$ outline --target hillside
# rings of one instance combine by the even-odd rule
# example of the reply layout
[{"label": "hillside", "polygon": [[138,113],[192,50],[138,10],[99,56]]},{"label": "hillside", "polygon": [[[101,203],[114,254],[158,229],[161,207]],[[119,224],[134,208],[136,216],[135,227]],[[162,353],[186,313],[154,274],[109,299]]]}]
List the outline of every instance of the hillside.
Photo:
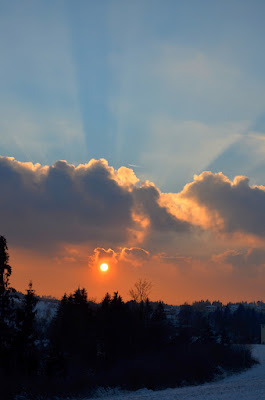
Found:
[{"label": "hillside", "polygon": [[160,391],[142,390],[133,393],[127,392],[121,392],[114,394],[100,393],[96,396],[97,400],[181,400],[260,400],[265,398],[265,346],[261,345],[253,345],[253,355],[260,363],[245,372],[231,376],[216,382],[195,386],[191,386],[173,389],[168,389]]}]

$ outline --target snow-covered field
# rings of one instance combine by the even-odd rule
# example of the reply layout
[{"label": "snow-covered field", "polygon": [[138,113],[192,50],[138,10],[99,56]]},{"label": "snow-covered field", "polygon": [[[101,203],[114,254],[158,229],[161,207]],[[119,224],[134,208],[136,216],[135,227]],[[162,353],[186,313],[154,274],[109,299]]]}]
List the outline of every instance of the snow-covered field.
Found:
[{"label": "snow-covered field", "polygon": [[265,345],[253,345],[253,354],[255,358],[259,360],[260,364],[256,365],[245,372],[231,376],[219,381],[196,386],[192,386],[173,389],[168,389],[160,391],[142,390],[134,392],[117,392],[116,394],[106,393],[98,393],[97,400],[181,400],[265,400]]}]

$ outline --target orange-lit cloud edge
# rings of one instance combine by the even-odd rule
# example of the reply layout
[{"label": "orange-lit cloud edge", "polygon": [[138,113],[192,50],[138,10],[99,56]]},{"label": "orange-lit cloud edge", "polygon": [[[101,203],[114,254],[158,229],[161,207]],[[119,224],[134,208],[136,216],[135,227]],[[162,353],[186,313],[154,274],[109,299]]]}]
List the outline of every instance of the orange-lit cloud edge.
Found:
[{"label": "orange-lit cloud edge", "polygon": [[[100,301],[106,292],[119,291],[125,300],[129,299],[128,291],[139,277],[153,282],[152,299],[174,304],[201,299],[231,301],[264,299],[265,269],[265,186],[251,186],[247,177],[237,176],[232,182],[220,172],[216,174],[206,171],[197,176],[178,193],[163,193],[151,181],[140,182],[132,169],[124,167],[114,170],[105,159],[91,160],[86,164],[75,166],[61,160],[50,166],[20,162],[10,157],[0,157],[0,173],[1,187],[0,206],[1,234],[7,237],[13,271],[11,284],[19,290],[24,290],[31,279],[38,294],[60,297],[66,292],[71,292],[79,286],[86,287],[90,297]],[[104,262],[110,266],[105,274],[99,274],[99,265]]]}]

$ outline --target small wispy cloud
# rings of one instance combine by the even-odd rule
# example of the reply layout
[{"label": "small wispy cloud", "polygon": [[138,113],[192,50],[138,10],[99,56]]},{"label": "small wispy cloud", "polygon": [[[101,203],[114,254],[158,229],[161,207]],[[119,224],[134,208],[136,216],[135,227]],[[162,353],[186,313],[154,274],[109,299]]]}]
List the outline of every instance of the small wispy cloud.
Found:
[{"label": "small wispy cloud", "polygon": [[139,165],[133,164],[128,163],[129,168],[130,167],[137,168],[143,168],[143,167]]}]

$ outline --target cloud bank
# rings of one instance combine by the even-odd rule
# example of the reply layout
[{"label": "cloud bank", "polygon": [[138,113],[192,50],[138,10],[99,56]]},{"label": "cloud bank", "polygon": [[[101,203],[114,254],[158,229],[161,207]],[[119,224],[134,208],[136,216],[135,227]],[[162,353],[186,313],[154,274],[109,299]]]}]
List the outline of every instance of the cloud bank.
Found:
[{"label": "cloud bank", "polygon": [[51,166],[43,166],[36,164],[19,162],[12,158],[0,157],[0,175],[1,185],[0,208],[1,230],[15,245],[38,249],[57,246],[63,243],[92,243],[97,246],[112,246],[125,245],[132,238],[137,241],[154,231],[172,231],[179,232],[189,229],[189,223],[183,222],[173,215],[164,207],[158,204],[160,192],[153,184],[146,182],[138,186],[138,180],[133,170],[123,167],[117,170],[109,166],[105,159],[92,160],[85,165],[81,164],[76,167],[64,161],[58,161]]},{"label": "cloud bank", "polygon": [[141,184],[131,168],[122,167],[116,170],[104,159],[96,160],[92,159],[89,163],[76,166],[69,164],[65,161],[58,161],[51,166],[21,162],[9,157],[0,157],[0,179],[1,185],[0,208],[1,227],[2,233],[8,235],[17,245],[42,247],[45,243],[54,246],[61,243],[90,242],[114,246],[124,246],[137,241],[142,243],[157,233],[162,236],[172,234],[178,237],[184,234],[193,235],[196,229],[229,235],[236,233],[250,235],[263,239],[265,235],[265,186],[251,186],[247,177],[237,175],[232,182],[224,174],[206,171],[199,175],[194,175],[194,181],[185,185],[180,193],[162,193],[153,183],[146,181]]},{"label": "cloud bank", "polygon": [[[214,174],[208,171],[194,177],[194,182],[186,185],[182,191],[178,195],[180,206],[184,203],[183,210],[186,206],[186,217],[189,221],[193,221],[192,204],[197,212],[197,223],[207,228],[210,224],[211,229],[226,233],[235,233],[252,234],[263,238],[265,234],[265,214],[264,210],[265,200],[265,186],[250,186],[248,177],[238,176],[231,181],[221,173]],[[187,211],[187,203],[190,207]],[[198,216],[198,210],[201,212]]]},{"label": "cloud bank", "polygon": [[[70,276],[70,270],[81,264],[84,272],[89,265],[91,271],[102,262],[108,262],[114,267],[117,278],[119,267],[124,270],[124,282],[128,282],[131,273],[136,279],[136,270],[141,274],[147,272],[157,280],[168,279],[173,291],[173,282],[184,279],[188,288],[192,281],[194,290],[196,281],[212,284],[213,280],[227,279],[232,273],[238,283],[245,276],[256,276],[261,282],[265,277],[264,247],[265,235],[265,186],[251,186],[247,177],[238,176],[231,180],[221,173],[204,172],[197,176],[178,193],[162,193],[154,183],[148,181],[140,182],[131,168],[122,167],[116,170],[104,159],[96,160],[92,159],[88,163],[75,166],[60,160],[50,166],[21,162],[9,157],[0,157],[0,181],[1,185],[0,208],[1,234],[7,237],[9,245],[20,250],[27,260],[33,252],[43,259],[48,255],[59,268],[64,268]],[[42,268],[44,274],[47,269],[43,260],[35,269]]]},{"label": "cloud bank", "polygon": [[[183,300],[187,300],[183,291],[200,297],[213,285],[212,294],[222,281],[222,294],[240,284],[240,291],[253,290],[256,284],[261,285],[265,278],[264,246],[265,238],[265,186],[251,186],[248,178],[239,175],[230,181],[224,174],[206,171],[197,176],[178,193],[164,193],[153,183],[148,181],[140,182],[132,169],[124,167],[113,169],[104,158],[75,166],[61,160],[50,166],[21,162],[9,157],[0,157],[0,208],[1,234],[6,236],[10,247],[15,254],[15,262],[19,265],[18,278],[26,280],[25,271],[29,270],[27,279],[42,277],[39,286],[46,284],[44,292],[50,291],[50,280],[46,277],[49,271],[56,271],[61,282],[60,270],[65,272],[64,290],[87,279],[87,271],[91,271],[90,292],[95,296],[103,290],[110,290],[109,286],[112,281],[114,291],[118,282],[129,289],[129,284],[139,277],[151,278],[164,290],[166,298],[172,294],[168,301],[176,302],[174,295],[177,283]],[[101,262],[108,262],[112,267],[108,285],[103,283],[98,276],[97,269]],[[53,293],[58,294],[58,281]]]}]

